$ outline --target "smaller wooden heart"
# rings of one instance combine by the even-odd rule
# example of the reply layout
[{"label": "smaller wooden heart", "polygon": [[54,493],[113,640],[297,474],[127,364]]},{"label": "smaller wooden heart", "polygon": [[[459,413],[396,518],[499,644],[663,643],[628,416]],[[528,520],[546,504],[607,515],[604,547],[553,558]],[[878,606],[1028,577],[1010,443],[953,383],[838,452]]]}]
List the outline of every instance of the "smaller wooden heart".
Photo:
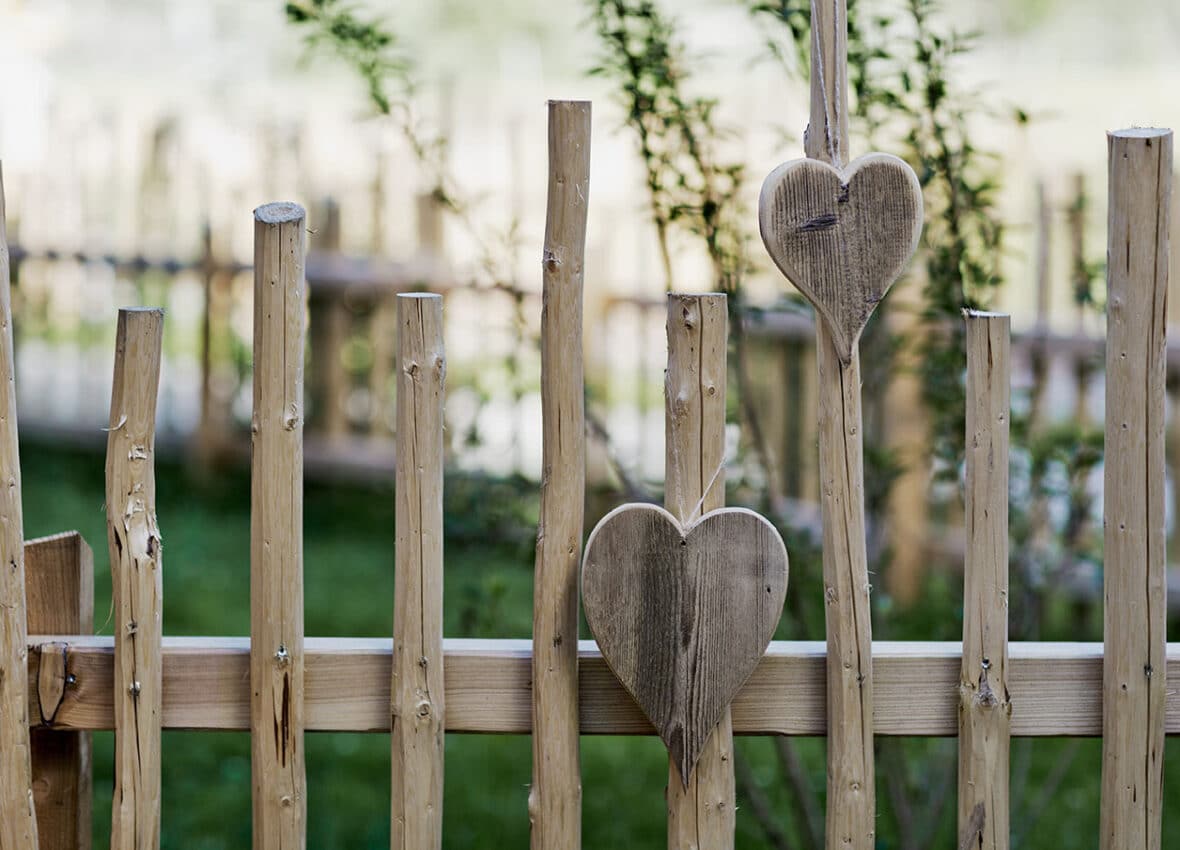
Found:
[{"label": "smaller wooden heart", "polygon": [[889,154],[871,153],[855,160],[841,172],[827,163],[812,159],[795,160],[779,166],[764,180],[759,203],[759,223],[764,244],[778,268],[813,305],[827,323],[842,361],[847,363],[872,312],[907,265],[917,247],[923,221],[923,200],[920,184],[912,169],[902,160]]},{"label": "smaller wooden heart", "polygon": [[653,725],[667,747],[685,785],[708,737],[763,655],[780,619],[787,587],[788,557],[776,528],[755,512],[739,508],[713,510],[685,529],[671,513],[655,505],[632,504],[614,510],[600,521],[587,541],[582,578],[583,601],[587,620],[608,665]]}]

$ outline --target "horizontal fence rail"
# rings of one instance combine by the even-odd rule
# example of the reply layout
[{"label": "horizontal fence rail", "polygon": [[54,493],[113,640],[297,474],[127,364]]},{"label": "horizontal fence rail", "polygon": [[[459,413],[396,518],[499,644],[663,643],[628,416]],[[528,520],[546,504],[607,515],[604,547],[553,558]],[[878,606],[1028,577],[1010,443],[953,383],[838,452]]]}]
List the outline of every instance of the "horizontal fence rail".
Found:
[{"label": "horizontal fence rail", "polygon": [[[1019,642],[1010,644],[1009,684],[1012,706],[1011,734],[1016,737],[1094,737],[1102,733],[1102,643]],[[531,640],[448,639],[444,643],[447,733],[531,733]],[[878,735],[940,737],[957,735],[961,654],[960,642],[873,642],[875,690],[874,731]],[[165,637],[163,643],[164,692],[163,723],[164,729],[249,730],[249,638]],[[305,709],[307,731],[389,732],[391,639],[310,638],[306,639]],[[825,736],[825,644],[821,641],[775,641],[732,706],[735,735]],[[42,646],[65,647],[67,673],[75,677],[53,720],[52,729],[113,730],[113,645],[111,637],[38,636],[29,651],[29,681],[38,682]],[[655,732],[607,667],[593,641],[579,641],[580,722],[582,735],[651,735]],[[1165,716],[1166,735],[1180,735],[1180,690],[1168,692]],[[1169,679],[1180,682],[1180,643],[1169,643],[1166,654]],[[31,717],[38,717],[35,692],[30,692]]]}]

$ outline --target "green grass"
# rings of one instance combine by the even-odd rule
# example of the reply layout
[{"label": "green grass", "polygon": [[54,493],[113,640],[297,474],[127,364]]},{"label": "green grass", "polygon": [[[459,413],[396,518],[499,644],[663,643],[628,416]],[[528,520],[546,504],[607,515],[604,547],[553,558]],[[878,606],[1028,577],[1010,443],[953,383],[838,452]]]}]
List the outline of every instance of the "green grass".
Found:
[{"label": "green grass", "polygon": [[[249,477],[241,471],[191,476],[175,464],[158,465],[158,511],[164,544],[165,632],[172,635],[245,635],[249,627]],[[530,635],[533,490],[512,482],[459,479],[448,481],[446,572],[446,632],[449,636],[524,637]],[[306,629],[309,635],[388,636],[393,628],[393,488],[308,485],[305,508]],[[163,848],[179,850],[236,850],[250,847],[250,744],[246,734],[170,732],[164,734]],[[527,790],[532,764],[527,736],[449,736],[447,742],[444,846],[454,849],[528,846]],[[313,734],[308,736],[308,846],[317,850],[389,847],[389,735]],[[584,846],[664,848],[666,758],[656,739],[583,738]],[[22,447],[26,536],[31,537],[76,528],[96,551],[96,626],[109,635],[110,582],[103,511],[103,458],[31,444]],[[1094,846],[1097,834],[1100,742],[1034,741],[1013,743],[1014,773],[1027,769],[1033,796],[1071,747],[1077,754],[1025,843],[1027,847],[1082,848]],[[962,626],[952,576],[930,581],[928,604],[892,620],[882,637],[898,639],[954,639]],[[932,792],[946,776],[953,783],[954,741],[905,741],[905,782],[920,793]],[[737,742],[789,836],[794,836],[793,811],[770,740],[742,739]],[[111,734],[95,735],[95,847],[107,847],[112,779]],[[879,848],[899,848],[885,776],[878,770]],[[793,561],[792,589],[817,598],[808,622],[822,631],[817,580],[802,557]],[[824,741],[796,741],[812,787],[823,795]],[[738,846],[746,850],[768,847],[746,802],[739,799]],[[954,788],[931,846],[954,846]],[[1165,830],[1180,823],[1180,794],[1166,795]],[[1167,774],[1180,777],[1176,745],[1169,743]],[[1086,637],[1066,632],[1053,638]]]}]

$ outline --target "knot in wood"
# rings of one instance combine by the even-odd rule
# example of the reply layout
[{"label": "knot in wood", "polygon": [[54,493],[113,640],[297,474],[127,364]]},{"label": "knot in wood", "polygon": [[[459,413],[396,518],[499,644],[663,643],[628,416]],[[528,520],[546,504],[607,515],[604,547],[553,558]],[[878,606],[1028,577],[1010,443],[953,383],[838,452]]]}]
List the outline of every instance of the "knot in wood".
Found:
[{"label": "knot in wood", "polygon": [[290,657],[287,649],[284,645],[280,645],[274,656],[277,664],[281,667],[287,666],[290,662]]}]

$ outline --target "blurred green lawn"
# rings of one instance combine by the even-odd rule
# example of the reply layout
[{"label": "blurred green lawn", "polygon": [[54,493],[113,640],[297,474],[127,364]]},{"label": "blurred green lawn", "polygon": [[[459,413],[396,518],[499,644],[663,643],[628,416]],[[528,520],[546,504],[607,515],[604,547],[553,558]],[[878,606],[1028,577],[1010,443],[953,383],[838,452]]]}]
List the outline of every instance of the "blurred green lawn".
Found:
[{"label": "blurred green lawn", "polygon": [[[192,477],[176,464],[158,465],[158,513],[164,544],[165,632],[171,635],[245,635],[249,629],[249,477],[245,471],[211,474],[204,480]],[[306,632],[313,636],[388,636],[393,628],[393,488],[308,484],[305,507]],[[533,504],[510,499],[500,482],[448,481],[448,536],[446,552],[446,633],[450,636],[521,637],[530,635]],[[164,734],[163,847],[169,850],[243,850],[250,847],[250,744],[246,734],[170,732]],[[449,736],[447,742],[444,846],[452,848],[507,848],[528,846],[527,790],[532,764],[527,736]],[[316,850],[389,847],[389,735],[315,734],[308,736],[308,846]],[[656,739],[583,738],[584,845],[589,848],[660,848],[666,846],[664,801],[667,761]],[[110,582],[103,510],[103,461],[101,456],[30,443],[22,446],[26,537],[73,529],[80,530],[95,550],[97,631],[109,635]],[[1025,839],[1025,847],[1081,848],[1093,846],[1097,838],[1100,741],[1015,743],[1014,771],[1027,770],[1033,795],[1071,746],[1078,754],[1055,794],[1044,801],[1045,815]],[[791,809],[770,740],[739,739],[738,747],[765,788],[772,808],[792,837]],[[111,734],[95,736],[95,847],[108,847],[111,786]],[[932,790],[955,775],[925,776],[923,754],[939,754],[953,769],[954,740],[905,742],[907,775],[888,779]],[[878,770],[879,848],[896,848],[887,779]],[[823,741],[797,741],[813,789],[824,787]],[[738,803],[738,847],[768,848],[748,807]],[[938,846],[953,846],[954,790],[935,834]],[[1180,826],[1180,794],[1168,794],[1165,823]],[[890,634],[894,638],[919,636],[932,617],[928,610],[911,626],[916,634]],[[1169,775],[1180,778],[1174,742],[1169,745]],[[943,622],[941,635],[958,628]],[[796,591],[802,576],[791,576]]]}]

